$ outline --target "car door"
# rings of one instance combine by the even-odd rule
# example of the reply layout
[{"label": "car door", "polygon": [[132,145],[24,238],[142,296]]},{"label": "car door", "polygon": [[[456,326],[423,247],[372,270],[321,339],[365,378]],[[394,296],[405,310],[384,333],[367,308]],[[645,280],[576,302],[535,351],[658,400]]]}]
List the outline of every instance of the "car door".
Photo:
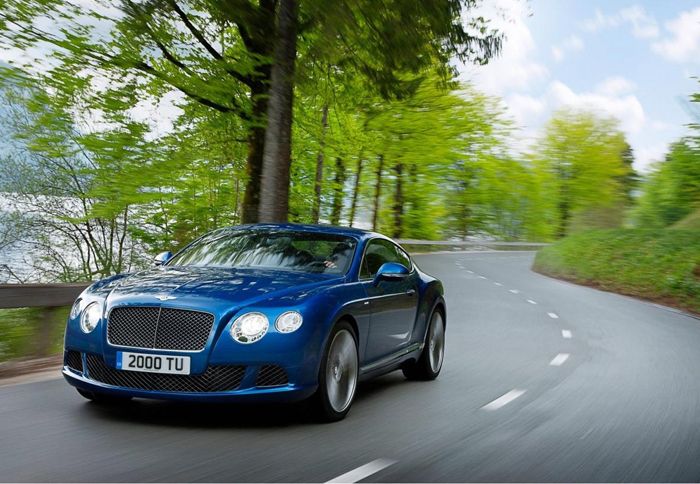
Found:
[{"label": "car door", "polygon": [[[369,338],[366,349],[366,362],[372,362],[390,355],[409,343],[416,316],[418,303],[417,284],[417,275],[407,254],[400,248],[388,240],[382,239],[373,239],[368,244],[363,258],[360,277],[369,299],[371,312]],[[410,272],[404,279],[374,281],[379,269],[385,262],[395,262],[406,266]]]}]

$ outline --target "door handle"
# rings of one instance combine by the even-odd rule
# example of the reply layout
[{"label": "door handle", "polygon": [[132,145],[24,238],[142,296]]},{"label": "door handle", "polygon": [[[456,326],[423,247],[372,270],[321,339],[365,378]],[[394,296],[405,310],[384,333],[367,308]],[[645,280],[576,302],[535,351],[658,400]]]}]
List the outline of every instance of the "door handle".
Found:
[{"label": "door handle", "polygon": [[409,297],[414,295],[416,294],[416,290],[414,289],[410,289],[406,291],[406,295],[410,296]]}]

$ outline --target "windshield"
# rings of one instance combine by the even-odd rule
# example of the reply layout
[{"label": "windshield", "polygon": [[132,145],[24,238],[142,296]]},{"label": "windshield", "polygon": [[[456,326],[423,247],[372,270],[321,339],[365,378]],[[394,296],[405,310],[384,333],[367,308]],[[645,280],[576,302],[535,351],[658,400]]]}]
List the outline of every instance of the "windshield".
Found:
[{"label": "windshield", "polygon": [[218,231],[201,238],[175,256],[168,264],[175,266],[205,266],[235,268],[261,268],[289,270],[314,273],[345,274],[350,267],[356,246],[356,240],[350,237],[309,232],[271,231],[264,232],[260,231],[237,232],[233,231]]}]

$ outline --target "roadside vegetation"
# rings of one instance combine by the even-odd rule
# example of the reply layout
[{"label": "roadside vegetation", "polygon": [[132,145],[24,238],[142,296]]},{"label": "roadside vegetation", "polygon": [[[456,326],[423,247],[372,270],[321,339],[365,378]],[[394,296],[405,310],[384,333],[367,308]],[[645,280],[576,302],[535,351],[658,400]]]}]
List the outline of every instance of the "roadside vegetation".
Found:
[{"label": "roadside vegetation", "polygon": [[568,237],[538,251],[533,269],[544,274],[621,293],[639,297],[679,307],[700,315],[700,230],[617,229],[585,232]]},{"label": "roadside vegetation", "polygon": [[[0,363],[9,360],[25,357],[43,357],[60,353],[62,349],[65,322],[70,311],[70,307],[56,309],[47,320],[44,308],[32,308],[0,309]],[[46,337],[40,339],[39,334]],[[45,343],[45,347],[40,346]]]}]

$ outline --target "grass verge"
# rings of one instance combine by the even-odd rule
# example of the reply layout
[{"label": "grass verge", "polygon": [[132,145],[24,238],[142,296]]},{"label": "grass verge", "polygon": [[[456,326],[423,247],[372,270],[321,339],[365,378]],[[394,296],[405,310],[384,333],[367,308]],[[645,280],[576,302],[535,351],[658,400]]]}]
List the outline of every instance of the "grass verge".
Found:
[{"label": "grass verge", "polygon": [[[48,315],[44,312],[44,308],[34,308],[0,309],[0,362],[21,358],[46,356],[52,354],[61,353],[63,335],[67,318],[71,307],[57,308],[57,309]],[[46,330],[47,348],[40,348],[42,340],[41,335]],[[46,354],[36,354],[40,350],[44,350]]]},{"label": "grass verge", "polygon": [[536,257],[533,269],[543,274],[597,287],[606,290],[644,298],[680,308],[700,315],[700,230],[660,230],[618,229],[614,230],[598,230],[572,235],[540,250]]}]

